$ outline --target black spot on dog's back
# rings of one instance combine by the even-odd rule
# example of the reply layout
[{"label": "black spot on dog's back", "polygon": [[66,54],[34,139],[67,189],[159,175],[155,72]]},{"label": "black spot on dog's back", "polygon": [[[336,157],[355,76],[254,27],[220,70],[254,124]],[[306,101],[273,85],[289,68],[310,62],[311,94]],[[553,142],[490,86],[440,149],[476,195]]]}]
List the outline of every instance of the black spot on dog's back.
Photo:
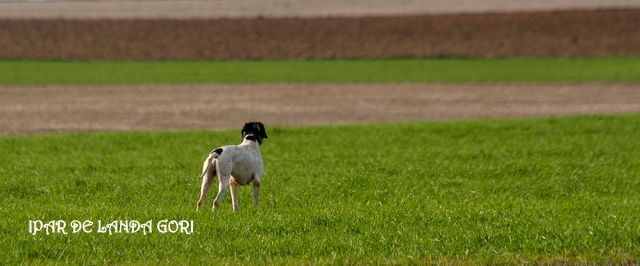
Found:
[{"label": "black spot on dog's back", "polygon": [[222,153],[223,152],[223,148],[218,148],[214,150],[209,154],[214,155],[214,157],[216,157]]}]

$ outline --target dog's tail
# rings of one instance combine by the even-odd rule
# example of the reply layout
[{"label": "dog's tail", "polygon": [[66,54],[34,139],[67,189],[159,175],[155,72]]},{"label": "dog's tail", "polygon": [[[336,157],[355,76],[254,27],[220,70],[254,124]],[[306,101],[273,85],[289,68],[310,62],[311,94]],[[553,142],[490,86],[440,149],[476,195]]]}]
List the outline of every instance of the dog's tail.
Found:
[{"label": "dog's tail", "polygon": [[199,179],[202,179],[205,175],[206,174],[211,170],[212,174],[211,172],[212,175],[216,175],[216,163],[212,161],[216,159],[213,159],[207,158],[207,159],[208,162],[206,167],[203,171],[199,177]]},{"label": "dog's tail", "polygon": [[201,175],[200,174],[199,179],[201,179],[206,175],[204,174],[211,173],[209,174],[215,176],[217,175],[216,171],[217,165],[217,160],[218,156],[222,153],[223,149],[221,148],[217,148],[209,154],[205,161]]}]

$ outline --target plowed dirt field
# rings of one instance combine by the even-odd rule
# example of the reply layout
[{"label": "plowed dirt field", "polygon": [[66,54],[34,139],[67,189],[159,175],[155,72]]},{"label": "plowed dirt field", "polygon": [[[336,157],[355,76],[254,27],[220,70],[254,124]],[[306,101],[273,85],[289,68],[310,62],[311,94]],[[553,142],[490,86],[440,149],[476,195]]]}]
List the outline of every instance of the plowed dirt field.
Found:
[{"label": "plowed dirt field", "polygon": [[217,19],[125,19],[121,20],[101,19],[67,20],[54,19],[34,20],[0,19],[0,59],[133,59],[137,60],[160,59],[301,59],[431,57],[548,57],[640,56],[640,9],[631,10],[598,10],[440,15],[323,18]]},{"label": "plowed dirt field", "polygon": [[259,120],[269,125],[299,125],[364,123],[456,119],[504,118],[518,117],[631,112],[640,112],[640,84],[563,84],[547,85],[483,84],[475,85],[409,84],[315,85],[291,84],[258,84],[254,85],[146,85],[124,86],[84,86],[0,87],[0,134],[4,135],[57,132],[143,130],[214,129],[237,128],[242,121]]}]

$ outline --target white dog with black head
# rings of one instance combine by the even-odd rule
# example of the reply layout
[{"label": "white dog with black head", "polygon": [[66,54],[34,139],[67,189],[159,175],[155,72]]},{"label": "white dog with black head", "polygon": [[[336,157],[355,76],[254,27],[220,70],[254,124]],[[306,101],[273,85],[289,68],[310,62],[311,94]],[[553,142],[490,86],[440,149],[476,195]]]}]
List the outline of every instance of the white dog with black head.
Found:
[{"label": "white dog with black head", "polygon": [[253,183],[253,201],[254,207],[258,207],[259,197],[259,191],[262,177],[264,173],[264,168],[262,159],[259,148],[264,138],[267,138],[265,127],[262,122],[247,122],[241,131],[243,141],[238,145],[228,145],[213,150],[206,159],[203,165],[203,170],[201,175],[202,183],[200,195],[197,205],[197,210],[199,210],[205,200],[206,195],[213,179],[217,176],[219,183],[218,193],[213,203],[213,208],[216,209],[220,207],[220,203],[226,194],[228,186],[231,190],[232,205],[234,211],[239,210],[238,189],[238,185],[242,186]]}]

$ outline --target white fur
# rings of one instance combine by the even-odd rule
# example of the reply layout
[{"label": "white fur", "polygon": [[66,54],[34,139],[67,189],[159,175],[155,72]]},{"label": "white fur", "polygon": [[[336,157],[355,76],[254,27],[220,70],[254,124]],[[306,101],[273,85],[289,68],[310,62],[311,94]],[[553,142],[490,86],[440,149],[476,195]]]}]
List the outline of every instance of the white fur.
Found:
[{"label": "white fur", "polygon": [[259,148],[260,145],[255,141],[246,138],[238,145],[229,145],[221,147],[223,149],[222,154],[212,153],[208,156],[203,165],[203,171],[201,175],[202,183],[200,197],[197,203],[197,210],[199,210],[205,200],[206,195],[216,172],[219,182],[219,187],[217,195],[213,203],[213,208],[216,209],[220,207],[220,203],[226,194],[228,186],[231,188],[231,193],[233,210],[237,211],[240,207],[238,197],[238,185],[246,185],[253,182],[253,201],[254,207],[258,207],[260,182],[264,172],[263,163]]}]

